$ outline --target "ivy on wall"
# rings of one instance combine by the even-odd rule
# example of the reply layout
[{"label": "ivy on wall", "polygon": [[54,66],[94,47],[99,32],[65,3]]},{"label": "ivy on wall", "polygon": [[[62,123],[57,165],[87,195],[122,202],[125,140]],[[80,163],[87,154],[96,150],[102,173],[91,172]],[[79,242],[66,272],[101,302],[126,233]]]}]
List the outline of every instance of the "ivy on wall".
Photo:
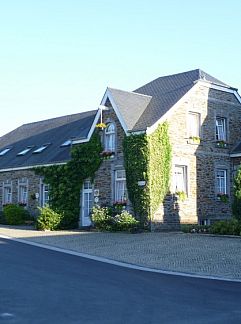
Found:
[{"label": "ivy on wall", "polygon": [[[140,220],[143,225],[152,219],[154,214],[161,203],[164,199],[169,189],[169,185],[171,162],[171,147],[168,134],[168,125],[166,122],[158,126],[159,127],[152,134],[148,135],[144,134],[136,135],[132,135],[125,137],[123,145],[124,149],[124,156],[127,182],[127,186],[129,198],[133,206],[134,213]],[[143,187],[138,186],[138,181],[142,180],[146,181],[146,185]]]},{"label": "ivy on wall", "polygon": [[80,208],[80,193],[84,180],[88,178],[93,180],[95,172],[97,171],[101,163],[101,159],[100,155],[102,148],[100,138],[98,134],[93,134],[91,140],[88,142],[73,146],[71,150],[71,160],[64,165],[57,165],[46,167],[39,167],[34,169],[35,173],[44,177],[44,182],[50,185],[50,199],[49,203],[51,208],[55,211],[62,214],[63,216],[60,227],[63,228],[73,228],[78,227]]}]

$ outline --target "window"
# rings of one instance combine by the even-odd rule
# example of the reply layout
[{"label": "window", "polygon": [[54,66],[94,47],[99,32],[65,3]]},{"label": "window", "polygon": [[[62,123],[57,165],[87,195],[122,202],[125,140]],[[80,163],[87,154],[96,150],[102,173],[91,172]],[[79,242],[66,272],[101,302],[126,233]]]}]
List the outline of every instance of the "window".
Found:
[{"label": "window", "polygon": [[217,169],[216,172],[216,182],[217,194],[227,194],[227,170],[225,169]]},{"label": "window", "polygon": [[24,179],[19,180],[18,187],[18,200],[19,204],[26,205],[27,205],[28,199],[28,182],[26,178],[22,178]]},{"label": "window", "polygon": [[46,149],[50,144],[45,144],[41,146],[40,147],[33,151],[33,153],[40,153]]},{"label": "window", "polygon": [[32,146],[30,147],[30,146],[21,151],[17,154],[18,156],[22,156],[29,152],[32,148]]},{"label": "window", "polygon": [[3,204],[7,204],[12,203],[12,186],[11,181],[8,180],[3,183]]},{"label": "window", "polygon": [[226,127],[227,121],[226,123],[226,118],[221,117],[217,117],[216,120],[216,140],[219,141],[226,141],[227,139],[227,134]]},{"label": "window", "polygon": [[198,113],[193,112],[189,112],[188,115],[188,125],[189,137],[200,137],[200,114]]},{"label": "window", "polygon": [[115,150],[115,125],[113,123],[109,123],[111,124],[108,124],[105,130],[105,150],[108,151],[114,152]]},{"label": "window", "polygon": [[115,200],[118,201],[125,201],[127,198],[126,178],[125,172],[124,170],[117,170],[115,173]]},{"label": "window", "polygon": [[9,151],[10,151],[11,148],[6,148],[1,151],[0,152],[0,156],[6,155],[5,154]]},{"label": "window", "polygon": [[175,192],[183,192],[187,193],[187,166],[179,165],[175,165],[174,176],[174,188]]},{"label": "window", "polygon": [[40,205],[43,207],[49,203],[49,185],[42,183],[41,184],[41,190]]},{"label": "window", "polygon": [[61,147],[70,146],[72,144],[72,140],[69,139],[67,140],[63,143],[62,142]]}]

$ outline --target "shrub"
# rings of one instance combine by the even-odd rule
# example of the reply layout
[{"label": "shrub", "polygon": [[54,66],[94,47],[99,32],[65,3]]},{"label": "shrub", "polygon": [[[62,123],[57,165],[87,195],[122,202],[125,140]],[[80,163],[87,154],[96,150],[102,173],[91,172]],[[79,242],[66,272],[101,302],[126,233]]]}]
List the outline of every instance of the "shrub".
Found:
[{"label": "shrub", "polygon": [[49,207],[47,206],[46,206],[42,208],[39,208],[40,212],[40,214],[37,219],[36,224],[36,228],[39,230],[56,230],[60,228],[60,224],[62,219],[62,215],[56,212]]},{"label": "shrub", "polygon": [[234,198],[233,202],[232,207],[233,216],[239,220],[241,220],[241,168],[239,168],[239,169],[236,176],[234,180]]},{"label": "shrub", "polygon": [[0,211],[0,224],[6,224],[6,220],[2,211]]},{"label": "shrub", "polygon": [[111,230],[112,226],[113,218],[111,215],[111,209],[107,207],[94,206],[92,209],[91,215],[91,219],[96,229],[103,231],[107,231]]},{"label": "shrub", "polygon": [[241,222],[234,218],[230,220],[227,220],[215,222],[212,226],[211,225],[210,232],[214,234],[229,235],[241,235]]},{"label": "shrub", "polygon": [[114,218],[113,226],[112,230],[121,231],[131,231],[133,228],[138,226],[139,225],[139,221],[138,221],[128,212],[124,210],[124,211],[121,212],[121,214],[117,214]]},{"label": "shrub", "polygon": [[139,223],[131,214],[126,211],[125,210],[120,213],[122,214],[115,214],[115,209],[104,207],[95,206],[92,210],[91,217],[93,223],[96,228],[97,229],[101,231],[130,231],[139,225]]},{"label": "shrub", "polygon": [[25,220],[29,220],[30,216],[28,211],[24,209],[24,207],[14,204],[9,204],[3,207],[3,215],[4,219],[6,222],[6,224],[13,225],[20,225],[24,224]]},{"label": "shrub", "polygon": [[181,224],[181,231],[185,233],[209,233],[210,231],[210,226],[208,225],[191,224]]}]

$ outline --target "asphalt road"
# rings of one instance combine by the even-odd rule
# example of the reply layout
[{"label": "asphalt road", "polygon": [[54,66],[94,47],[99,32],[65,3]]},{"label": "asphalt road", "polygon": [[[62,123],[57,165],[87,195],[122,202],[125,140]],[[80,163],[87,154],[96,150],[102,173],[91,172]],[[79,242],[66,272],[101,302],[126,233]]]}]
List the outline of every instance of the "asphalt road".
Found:
[{"label": "asphalt road", "polygon": [[0,239],[0,323],[21,323],[25,324],[44,323],[64,323],[68,324],[75,323],[93,324],[109,323],[113,324],[118,323],[150,324],[169,323],[241,323],[241,283],[226,282],[158,274],[123,268],[58,252],[48,250],[19,243],[4,239]]}]

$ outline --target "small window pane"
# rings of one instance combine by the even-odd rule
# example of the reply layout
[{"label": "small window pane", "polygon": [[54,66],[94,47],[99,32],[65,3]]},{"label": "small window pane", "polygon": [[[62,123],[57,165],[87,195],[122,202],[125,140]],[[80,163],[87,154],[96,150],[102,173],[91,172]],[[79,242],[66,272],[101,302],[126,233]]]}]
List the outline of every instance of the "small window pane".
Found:
[{"label": "small window pane", "polygon": [[217,169],[216,175],[217,187],[217,193],[220,194],[227,194],[227,170],[223,169]]},{"label": "small window pane", "polygon": [[188,121],[189,137],[200,137],[200,115],[199,113],[189,112],[188,117]]},{"label": "small window pane", "polygon": [[186,193],[187,193],[187,167],[185,166],[175,165],[174,178],[174,188],[176,192],[180,192],[182,191]]},{"label": "small window pane", "polygon": [[106,129],[105,132],[105,150],[108,151],[115,151],[115,127],[113,123],[109,123],[111,124],[108,124]]},{"label": "small window pane", "polygon": [[226,130],[226,118],[217,117],[216,120],[216,140],[222,141],[226,141],[227,137]]}]

